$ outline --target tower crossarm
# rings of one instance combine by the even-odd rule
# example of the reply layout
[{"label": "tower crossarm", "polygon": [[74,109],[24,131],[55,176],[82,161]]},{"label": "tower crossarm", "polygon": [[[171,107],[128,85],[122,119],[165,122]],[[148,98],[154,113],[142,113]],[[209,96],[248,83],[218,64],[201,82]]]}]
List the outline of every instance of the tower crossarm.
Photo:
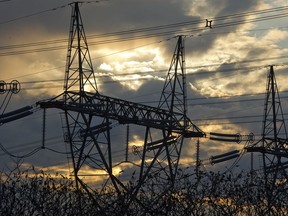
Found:
[{"label": "tower crossarm", "polygon": [[124,100],[102,95],[98,93],[94,94],[93,93],[85,92],[84,100],[85,102],[80,103],[78,99],[81,96],[83,99],[83,93],[75,92],[66,92],[69,96],[67,101],[62,99],[61,95],[53,99],[46,101],[41,101],[37,103],[41,108],[57,108],[63,110],[74,111],[92,115],[93,116],[98,116],[105,117],[119,121],[119,123],[124,124],[135,124],[149,127],[154,128],[167,130],[183,135],[186,137],[202,137],[206,135],[204,133],[190,121],[189,126],[185,128],[181,119],[177,119],[178,113],[172,113],[167,110],[158,108]]}]

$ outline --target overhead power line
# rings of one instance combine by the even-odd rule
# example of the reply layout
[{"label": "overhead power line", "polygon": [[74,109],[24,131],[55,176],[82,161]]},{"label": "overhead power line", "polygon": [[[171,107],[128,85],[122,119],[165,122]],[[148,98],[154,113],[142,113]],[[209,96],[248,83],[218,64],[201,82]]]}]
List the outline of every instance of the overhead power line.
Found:
[{"label": "overhead power line", "polygon": [[[186,76],[194,76],[205,75],[215,73],[219,73],[238,72],[243,71],[250,72],[251,70],[260,69],[268,66],[266,65],[262,65],[246,67],[228,68],[222,68],[218,70],[212,70],[202,71],[204,70],[193,72],[189,72],[189,70],[199,70],[204,68],[208,68],[214,66],[223,66],[223,64],[219,64],[199,65],[190,67],[186,67],[187,72]],[[142,76],[153,75],[160,73],[161,75],[157,77],[164,78],[161,73],[166,73],[168,69],[158,69],[154,71],[142,71],[132,72],[120,73],[102,72],[100,71],[96,72],[96,79],[100,79],[112,77],[122,77],[134,75],[138,75]],[[257,62],[272,60],[288,58],[285,54],[284,56],[278,56],[266,58],[251,59],[249,60],[234,62],[224,64],[226,66],[230,66],[238,64],[243,64]],[[28,74],[10,78],[11,80],[42,73],[46,73],[48,71],[56,70],[65,67],[61,66],[59,67],[53,68]],[[48,82],[63,82],[63,79],[53,79],[49,80],[43,80],[25,81],[20,82],[24,84],[43,83]],[[114,81],[117,82],[134,81],[140,78],[134,78],[136,79],[118,80]],[[288,63],[283,63],[285,64],[280,66],[287,66]],[[108,83],[115,82],[113,81],[109,81]]]},{"label": "overhead power line", "polygon": [[[8,20],[1,22],[0,21],[0,25],[1,25],[17,21],[28,18],[35,16],[36,16],[47,13],[48,12],[50,12],[65,8],[70,5],[70,3],[68,4],[63,5],[56,7],[55,7],[40,11],[29,14],[22,16],[18,17]],[[107,0],[101,0],[97,1],[91,1],[81,2],[81,4],[99,3],[106,1],[109,1]],[[0,2],[9,1],[11,0],[4,0],[0,1]]]},{"label": "overhead power line", "polygon": [[[205,29],[204,24],[205,20],[200,19],[198,20],[194,20],[156,26],[140,28],[129,30],[106,33],[101,34],[91,35],[86,38],[91,39],[101,39],[96,41],[90,41],[89,46],[114,43],[124,42],[132,40],[138,40],[171,35],[187,34],[191,34],[195,32],[203,31]],[[235,14],[223,16],[212,18],[216,23],[212,28],[221,28],[239,25],[241,24],[250,23],[269,20],[287,17],[288,13],[288,7],[279,7],[277,8],[267,9]],[[55,40],[46,41],[12,45],[0,47],[0,51],[4,51],[0,53],[0,56],[16,55],[59,50],[66,48],[67,39],[59,39]],[[249,17],[252,15],[261,15],[269,13],[274,13],[278,11],[278,14],[267,15],[260,17]],[[199,26],[202,22],[204,26]],[[13,51],[5,51],[6,50],[15,50]],[[64,6],[58,7],[60,8]]]},{"label": "overhead power line", "polygon": [[9,23],[20,20],[34,16],[42,14],[53,11],[67,7],[68,6],[67,4],[65,5],[60,6],[45,10],[37,12],[22,16],[11,19],[6,21],[0,22],[0,26],[1,25]]}]

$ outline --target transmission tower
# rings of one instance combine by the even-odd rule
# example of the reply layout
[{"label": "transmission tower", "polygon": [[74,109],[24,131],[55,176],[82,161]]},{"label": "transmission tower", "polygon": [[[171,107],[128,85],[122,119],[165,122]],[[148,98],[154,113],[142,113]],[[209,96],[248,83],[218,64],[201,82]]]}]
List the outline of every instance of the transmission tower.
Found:
[{"label": "transmission tower", "polygon": [[85,101],[85,95],[81,95],[86,91],[97,93],[97,87],[91,59],[89,51],[83,24],[81,16],[79,9],[79,4],[80,3],[76,2],[72,4],[72,14],[70,23],[69,40],[67,56],[66,65],[66,69],[64,83],[65,96],[68,97],[64,99],[69,99],[69,91],[81,92],[78,99],[81,102]]},{"label": "transmission tower", "polygon": [[[186,93],[185,55],[184,44],[184,38],[179,35],[168,72],[160,98],[157,110],[164,110],[168,114],[160,120],[154,119],[148,123],[147,121],[144,139],[143,150],[139,155],[141,159],[141,164],[138,183],[135,188],[131,191],[132,197],[131,195],[130,204],[132,203],[137,196],[138,191],[145,186],[148,181],[153,185],[165,185],[166,190],[157,195],[161,197],[166,196],[168,200],[172,197],[171,195],[174,191],[174,186],[177,179],[177,173],[183,144],[185,138],[205,137],[205,133],[201,131],[198,127],[193,124],[187,116]],[[161,124],[161,127],[155,127],[156,122]],[[165,208],[162,212],[169,212],[169,205],[166,210]],[[153,211],[153,206],[148,207]],[[160,199],[156,195],[155,200]],[[177,124],[177,130],[175,127]]]},{"label": "transmission tower", "polygon": [[251,147],[247,149],[250,151],[258,151],[262,153],[264,173],[266,182],[272,181],[275,182],[275,180],[284,176],[287,176],[285,169],[288,168],[286,159],[288,153],[287,132],[282,109],[280,98],[273,66],[270,66],[270,69],[268,73],[267,79],[266,94],[264,108],[264,113],[262,131],[262,137],[260,143]]},{"label": "transmission tower", "polygon": [[287,132],[284,119],[280,98],[273,66],[270,66],[270,70],[267,78],[268,82],[267,83],[265,104],[264,111],[264,116],[262,134],[262,147],[266,150],[262,153],[263,157],[263,163],[266,181],[273,180],[274,183],[277,178],[282,178],[288,175],[285,170],[287,167],[287,160],[285,165],[284,159],[287,158],[288,152],[288,147]]},{"label": "transmission tower", "polygon": [[264,111],[262,131],[262,136],[261,140],[252,146],[248,147],[247,150],[249,152],[260,152],[262,156],[263,166],[265,181],[265,185],[268,199],[268,203],[270,203],[271,205],[273,193],[277,186],[277,181],[287,181],[288,177],[287,178],[288,159],[287,161],[288,153],[288,147],[287,132],[284,119],[280,98],[273,66],[270,66],[267,78],[266,94],[264,107]]},{"label": "transmission tower", "polygon": [[[108,118],[98,118],[88,113],[81,111],[65,109],[64,111],[66,126],[66,141],[70,147],[74,174],[76,181],[76,186],[79,187],[79,182],[85,189],[87,186],[82,180],[87,174],[82,171],[86,168],[96,170],[88,175],[96,177],[99,176],[105,179],[110,179],[117,190],[118,186],[113,178],[112,169],[111,143],[110,140],[110,125],[111,123]],[[85,93],[88,92],[94,94],[98,93],[95,76],[89,51],[83,24],[79,8],[79,3],[75,2],[72,6],[72,12],[69,36],[69,40],[66,69],[64,83],[64,106],[70,104],[74,104],[81,108],[82,104],[88,104],[93,105],[91,98]],[[95,157],[97,158],[97,162],[93,162]],[[106,172],[103,173],[103,167]]]},{"label": "transmission tower", "polygon": [[[181,154],[182,145],[183,145],[184,138],[199,137],[203,137],[204,133],[191,122],[187,116],[186,93],[185,55],[184,42],[183,36],[179,36],[177,42],[171,62],[162,92],[158,106],[158,108],[167,110],[170,115],[164,120],[168,127],[156,131],[147,125],[146,130],[140,175],[140,182],[142,182],[150,175],[164,174],[164,176],[168,181],[166,182],[173,186],[175,179]],[[176,118],[179,123],[180,131],[176,134],[171,127]],[[192,132],[186,133],[188,129],[194,131]]]},{"label": "transmission tower", "polygon": [[[173,186],[176,176],[184,138],[203,137],[205,134],[188,119],[186,110],[185,69],[184,46],[182,35],[178,40],[158,107],[154,107],[101,95],[97,89],[96,82],[79,8],[79,2],[71,3],[72,11],[68,50],[63,93],[51,99],[37,102],[42,109],[56,108],[64,111],[65,142],[70,146],[71,161],[73,166],[73,174],[75,178],[77,188],[83,187],[88,192],[92,191],[86,179],[90,177],[101,179],[101,183],[95,180],[96,188],[100,188],[100,193],[106,193],[107,189],[113,189],[121,198],[125,193],[129,203],[122,207],[127,208],[132,202],[142,206],[141,200],[136,196],[146,180],[155,174],[165,176],[168,184]],[[113,172],[113,163],[112,146],[110,134],[114,123],[140,125],[146,128],[144,143],[141,153],[141,162],[138,181],[135,187],[129,189]],[[89,175],[84,171],[89,170]]]},{"label": "transmission tower", "polygon": [[[79,2],[71,3],[72,9],[71,22],[69,36],[69,41],[66,67],[64,83],[64,92],[60,95],[48,101],[39,103],[42,108],[61,108],[64,112],[64,118],[65,142],[69,144],[70,148],[72,166],[77,188],[82,187],[88,191],[89,189],[84,177],[90,177],[102,179],[107,185],[112,184],[117,191],[119,187],[117,180],[113,174],[111,148],[110,131],[112,123],[107,115],[103,114],[99,117],[92,110],[102,105],[96,104],[92,97],[98,94],[97,85],[86,38],[83,24],[79,8]],[[86,170],[93,170],[93,172],[87,173]]]}]

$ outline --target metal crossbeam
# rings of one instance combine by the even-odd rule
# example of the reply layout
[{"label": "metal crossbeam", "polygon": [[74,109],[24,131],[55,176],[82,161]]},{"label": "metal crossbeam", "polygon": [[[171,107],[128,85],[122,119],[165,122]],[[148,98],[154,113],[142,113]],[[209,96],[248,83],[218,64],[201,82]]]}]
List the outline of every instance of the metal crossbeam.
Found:
[{"label": "metal crossbeam", "polygon": [[98,93],[94,94],[93,93],[85,92],[85,101],[89,101],[89,103],[78,103],[76,98],[80,97],[80,92],[69,92],[69,94],[73,100],[69,100],[69,102],[61,100],[63,98],[60,94],[57,98],[47,101],[42,101],[37,103],[42,108],[57,108],[68,111],[72,111],[79,112],[87,114],[94,116],[104,117],[119,121],[119,123],[124,124],[134,124],[160,129],[172,131],[176,133],[180,134],[186,137],[203,137],[205,134],[199,129],[190,121],[190,124],[188,128],[184,129],[182,120],[177,119],[177,113],[171,112],[167,110],[162,109],[137,103],[102,95]]}]

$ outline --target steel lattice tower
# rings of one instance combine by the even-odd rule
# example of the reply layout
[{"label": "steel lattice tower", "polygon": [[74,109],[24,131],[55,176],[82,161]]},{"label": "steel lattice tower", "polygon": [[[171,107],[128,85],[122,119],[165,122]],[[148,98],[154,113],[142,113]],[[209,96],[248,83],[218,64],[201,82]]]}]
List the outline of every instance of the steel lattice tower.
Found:
[{"label": "steel lattice tower", "polygon": [[260,141],[247,148],[247,152],[259,152],[262,156],[263,168],[265,183],[265,188],[267,199],[267,214],[274,211],[270,208],[273,204],[273,197],[277,194],[276,192],[279,185],[283,183],[287,185],[287,180],[288,178],[286,169],[288,168],[288,147],[287,132],[281,104],[280,98],[273,66],[270,66],[269,71],[267,77],[266,94],[264,107],[264,111],[262,131],[262,137]]},{"label": "steel lattice tower", "polygon": [[[148,176],[161,175],[168,181],[166,183],[173,187],[175,180],[181,154],[182,145],[183,145],[184,138],[195,137],[203,137],[204,133],[191,122],[187,117],[186,92],[185,56],[184,41],[183,36],[179,36],[177,42],[171,62],[159,102],[158,108],[167,110],[172,115],[164,120],[167,127],[160,130],[156,130],[148,126],[146,128],[140,175],[140,182],[143,182]],[[181,131],[179,133],[175,133],[170,125],[175,121],[176,116]],[[189,128],[195,133],[185,133]]]},{"label": "steel lattice tower", "polygon": [[79,3],[75,2],[72,6],[72,14],[71,18],[69,36],[69,40],[66,64],[66,69],[64,83],[64,89],[67,93],[68,90],[72,91],[85,92],[85,90],[91,92],[97,92],[97,87],[91,59],[88,47],[88,45],[81,16],[79,9]]},{"label": "steel lattice tower", "polygon": [[267,213],[270,215],[274,210],[270,207],[273,206],[274,198],[272,197],[276,196],[276,192],[278,187],[277,184],[283,184],[287,184],[288,177],[286,170],[284,170],[288,168],[288,162],[287,158],[288,154],[288,147],[287,132],[284,119],[280,98],[273,66],[270,66],[270,69],[268,73],[267,81],[266,96],[264,110],[264,116],[262,134],[262,155],[264,171],[265,182],[265,186],[268,204]]},{"label": "steel lattice tower", "polygon": [[287,158],[286,161],[286,166],[285,163],[285,154],[287,156],[288,152],[287,133],[282,108],[275,75],[273,66],[270,66],[270,70],[268,74],[267,81],[266,95],[264,111],[264,116],[262,134],[262,146],[264,150],[262,153],[263,157],[263,164],[266,182],[271,181],[275,183],[276,179],[280,178],[287,177],[287,172],[286,174],[285,168],[287,168]]},{"label": "steel lattice tower", "polygon": [[[183,37],[179,36],[158,107],[153,107],[102,95],[97,91],[95,76],[92,65],[79,8],[79,2],[72,3],[72,11],[67,60],[63,93],[51,99],[37,102],[41,108],[56,108],[64,111],[65,127],[65,140],[70,147],[71,160],[77,188],[84,188],[92,196],[90,185],[86,182],[87,177],[93,177],[99,192],[105,194],[108,189],[117,193],[120,198],[128,202],[123,206],[123,212],[132,202],[142,206],[142,202],[137,195],[146,180],[156,175],[160,175],[166,179],[165,183],[173,187],[175,180],[184,138],[201,137],[206,135],[190,121],[186,114],[185,66],[184,46]],[[139,173],[139,178],[135,186],[129,188],[113,174],[113,159],[110,132],[113,126],[113,122],[124,124],[133,124],[144,126],[146,130],[143,147],[141,153],[141,163]],[[150,206],[144,206],[148,211]],[[100,202],[95,200],[96,204]],[[101,182],[97,181],[97,177]]]},{"label": "steel lattice tower", "polygon": [[288,140],[286,127],[283,112],[280,98],[273,66],[270,66],[267,78],[266,92],[264,108],[263,122],[260,142],[253,144],[249,147],[247,147],[247,152],[258,152],[262,153],[264,174],[265,176],[266,182],[273,181],[279,177],[288,175],[284,169],[288,168],[287,163],[288,165],[287,159],[285,162],[285,158],[287,158],[288,150]]},{"label": "steel lattice tower", "polygon": [[[90,94],[98,94],[97,86],[87,42],[78,2],[71,4],[72,8],[71,24],[70,27],[66,69],[64,83],[63,102],[66,127],[65,140],[70,146],[73,169],[73,173],[75,177],[77,187],[81,186],[88,190],[88,186],[82,179],[88,176],[95,178],[105,179],[105,182],[109,185],[111,182],[117,190],[119,189],[112,171],[112,166],[111,143],[110,136],[111,122],[108,117],[98,117],[82,110],[83,105],[89,105],[93,108],[93,101]],[[76,109],[66,108],[64,107],[71,105],[75,105]],[[86,170],[93,170],[93,172],[87,173]]]}]

